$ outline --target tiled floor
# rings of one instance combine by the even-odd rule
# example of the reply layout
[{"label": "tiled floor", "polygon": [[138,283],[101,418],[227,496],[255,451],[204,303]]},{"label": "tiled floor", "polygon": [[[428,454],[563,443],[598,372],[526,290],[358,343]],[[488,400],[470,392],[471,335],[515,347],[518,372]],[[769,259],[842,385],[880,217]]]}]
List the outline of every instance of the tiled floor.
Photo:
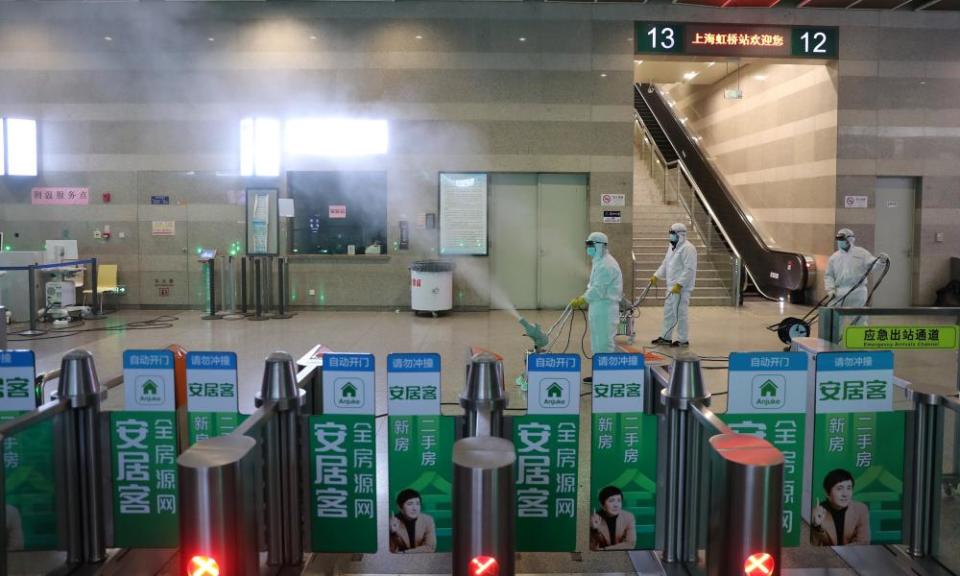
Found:
[{"label": "tiled floor", "polygon": [[[27,347],[36,351],[39,371],[58,367],[61,356],[71,348],[85,348],[94,354],[101,379],[120,374],[122,350],[130,348],[155,348],[177,343],[189,350],[231,350],[238,353],[242,412],[253,411],[253,394],[260,389],[264,357],[274,350],[285,350],[295,359],[319,342],[337,351],[371,352],[377,356],[378,414],[386,411],[385,356],[394,351],[438,352],[443,360],[444,414],[460,414],[456,401],[463,385],[464,364],[469,346],[481,346],[503,355],[511,408],[524,408],[525,398],[513,381],[520,373],[528,342],[515,318],[505,312],[456,312],[439,318],[417,317],[408,312],[302,312],[290,319],[255,322],[244,320],[203,321],[198,310],[168,313],[177,318],[164,328],[109,330],[49,333],[42,338],[27,340],[11,335],[12,347]],[[786,316],[802,316],[804,308],[765,302],[749,302],[741,309],[701,307],[691,309],[691,350],[705,357],[722,357],[733,351],[781,350],[783,345],[766,327]],[[316,558],[310,573],[448,574],[451,556],[442,554],[426,557],[398,556],[382,553],[353,560],[350,556]],[[526,574],[545,573],[634,574],[626,553],[583,553],[582,558],[566,554],[523,554],[517,569]],[[931,383],[952,384],[957,354],[903,355],[903,370]],[[843,562],[825,550],[800,549],[788,552],[783,559],[788,567],[842,567]],[[85,325],[78,329],[111,327],[158,317],[159,311],[125,311]],[[643,308],[637,321],[638,343],[649,342],[658,332],[662,313],[657,308]],[[726,389],[726,372],[721,361],[704,361],[705,377],[712,392]],[[581,466],[581,487],[579,497],[580,526],[587,525],[587,466]],[[523,311],[530,320],[549,326],[559,316],[557,311]],[[580,351],[584,320],[577,314],[572,332],[570,352]],[[387,516],[386,486],[381,485],[379,516],[383,535]],[[123,402],[119,390],[108,401],[108,408],[119,408]],[[378,477],[386,478],[386,458],[379,458]],[[378,434],[380,454],[386,450],[386,433]],[[587,401],[584,397],[582,426],[588,426]],[[588,449],[587,434],[580,435],[582,454]],[[714,409],[723,412],[723,396],[716,397]],[[578,548],[588,550],[586,533],[582,533]],[[554,350],[561,350],[565,336]],[[384,537],[379,549],[387,549]],[[24,328],[16,325],[11,332]]]}]

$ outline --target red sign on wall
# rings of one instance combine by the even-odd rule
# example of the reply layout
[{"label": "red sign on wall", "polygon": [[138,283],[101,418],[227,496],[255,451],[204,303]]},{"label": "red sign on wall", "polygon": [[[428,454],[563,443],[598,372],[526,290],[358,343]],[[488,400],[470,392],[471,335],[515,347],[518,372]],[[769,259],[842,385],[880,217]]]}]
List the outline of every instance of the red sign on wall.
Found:
[{"label": "red sign on wall", "polygon": [[345,219],[347,215],[347,209],[345,205],[328,205],[328,215],[330,219]]}]

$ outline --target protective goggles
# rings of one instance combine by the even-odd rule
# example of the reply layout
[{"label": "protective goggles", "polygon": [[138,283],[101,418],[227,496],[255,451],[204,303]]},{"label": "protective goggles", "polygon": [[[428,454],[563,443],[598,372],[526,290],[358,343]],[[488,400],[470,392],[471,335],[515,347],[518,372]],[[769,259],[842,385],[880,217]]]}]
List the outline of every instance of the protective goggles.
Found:
[{"label": "protective goggles", "polygon": [[593,247],[596,245],[605,245],[606,243],[598,241],[593,241],[589,240],[585,242],[585,246],[588,247]]},{"label": "protective goggles", "polygon": [[836,240],[849,240],[847,239],[854,237],[843,234],[837,234],[835,237]]}]

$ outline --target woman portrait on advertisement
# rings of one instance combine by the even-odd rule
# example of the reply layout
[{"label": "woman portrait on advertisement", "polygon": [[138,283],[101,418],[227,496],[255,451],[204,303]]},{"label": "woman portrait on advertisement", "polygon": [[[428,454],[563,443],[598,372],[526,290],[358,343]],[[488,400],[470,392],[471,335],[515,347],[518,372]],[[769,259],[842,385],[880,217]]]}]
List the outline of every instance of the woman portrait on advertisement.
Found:
[{"label": "woman portrait on advertisement", "polygon": [[431,553],[436,551],[436,531],[434,519],[429,515],[421,512],[422,501],[421,496],[416,490],[406,488],[399,493],[396,500],[398,511],[389,520],[390,540],[390,551],[394,553]]},{"label": "woman portrait on advertisement", "polygon": [[844,469],[835,469],[828,473],[823,480],[823,487],[827,498],[815,506],[811,513],[811,544],[822,546],[869,545],[871,540],[869,511],[866,505],[861,502],[853,500],[853,494],[855,481],[851,473]]},{"label": "woman portrait on advertisement", "polygon": [[623,510],[624,493],[616,486],[605,486],[598,495],[599,509],[591,515],[590,524],[590,549],[595,551],[600,550],[633,550],[636,545],[636,536],[635,517],[631,512]]}]

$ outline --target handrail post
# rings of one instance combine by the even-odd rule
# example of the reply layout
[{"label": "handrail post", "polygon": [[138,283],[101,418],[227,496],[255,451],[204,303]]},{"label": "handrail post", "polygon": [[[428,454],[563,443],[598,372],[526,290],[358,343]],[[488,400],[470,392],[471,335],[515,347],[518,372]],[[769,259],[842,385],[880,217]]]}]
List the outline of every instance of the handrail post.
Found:
[{"label": "handrail post", "polygon": [[59,435],[61,444],[56,454],[63,459],[60,464],[64,472],[65,503],[67,528],[67,563],[100,563],[106,558],[105,533],[105,508],[101,491],[104,478],[101,453],[101,403],[107,392],[101,389],[92,355],[83,349],[66,353],[62,361],[57,398],[70,405],[63,415],[63,429]]},{"label": "handrail post", "polygon": [[696,480],[699,474],[700,428],[690,410],[692,405],[706,403],[710,396],[704,383],[699,357],[691,354],[680,354],[672,363],[670,383],[662,392],[661,400],[665,408],[665,418],[662,422],[662,437],[666,438],[665,471],[665,498],[666,508],[663,512],[664,535],[662,553],[664,561],[671,563],[696,561],[698,552],[696,542],[699,531],[699,518],[697,507],[699,492]]},{"label": "handrail post", "polygon": [[266,404],[271,405],[276,414],[265,424],[264,447],[266,498],[267,547],[268,551],[267,564],[272,565],[296,566],[302,563],[303,553],[303,526],[301,513],[302,499],[301,473],[302,463],[300,456],[302,444],[300,418],[306,392],[297,386],[295,363],[292,357],[284,352],[274,352],[266,358],[261,391],[256,398],[257,407]]},{"label": "handrail post", "polygon": [[904,524],[907,534],[908,553],[916,558],[936,554],[939,538],[941,467],[941,456],[943,448],[943,430],[944,410],[942,398],[937,392],[911,384],[908,392],[913,403],[913,422],[908,435],[907,461],[913,464],[905,479],[905,490]]}]

